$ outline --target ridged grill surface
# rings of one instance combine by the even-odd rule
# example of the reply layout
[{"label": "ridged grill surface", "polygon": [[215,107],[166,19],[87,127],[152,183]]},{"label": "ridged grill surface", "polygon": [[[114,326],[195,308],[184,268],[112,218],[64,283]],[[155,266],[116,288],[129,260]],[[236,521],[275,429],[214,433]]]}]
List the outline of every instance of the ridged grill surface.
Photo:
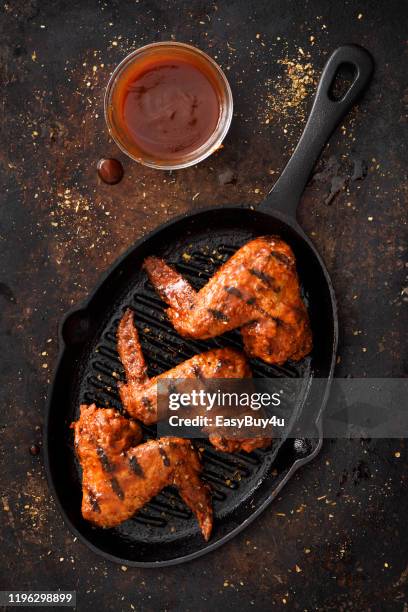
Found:
[{"label": "ridged grill surface", "polygon": [[[90,354],[90,358],[84,368],[78,388],[78,403],[95,403],[101,407],[109,406],[122,411],[122,407],[117,390],[117,381],[125,379],[116,348],[116,329],[124,309],[129,307],[133,310],[150,377],[164,372],[193,355],[212,348],[229,346],[242,350],[241,337],[238,330],[208,341],[197,341],[181,338],[167,321],[164,304],[157,296],[145,277],[135,290],[130,286],[126,299],[121,301],[105,328],[101,330]],[[238,504],[242,503],[261,480],[263,474],[275,456],[278,442],[274,442],[270,449],[246,453],[229,454],[217,452],[207,440],[201,439],[195,443],[201,452],[204,469],[202,478],[211,485],[216,517],[222,517]],[[119,528],[126,537],[127,524],[136,522],[147,527],[146,539],[152,539],[155,532],[169,529],[173,533],[183,522],[192,520],[191,514],[176,492],[169,488],[163,491],[132,519]],[[206,248],[185,252],[177,261],[177,267],[197,290],[213,275],[214,271],[236,251],[237,247],[221,245],[209,252]],[[299,363],[287,364],[283,367],[270,366],[258,360],[250,360],[254,378],[308,378],[311,360],[306,359]],[[143,426],[146,440],[156,436],[156,428]],[[282,409],[286,417],[290,417],[292,408],[287,405]]]}]

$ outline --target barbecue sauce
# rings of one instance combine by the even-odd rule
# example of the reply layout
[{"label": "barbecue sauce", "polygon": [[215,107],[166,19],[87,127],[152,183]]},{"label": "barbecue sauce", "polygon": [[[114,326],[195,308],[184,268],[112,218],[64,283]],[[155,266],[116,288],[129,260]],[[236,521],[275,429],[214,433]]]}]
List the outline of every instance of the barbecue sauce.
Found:
[{"label": "barbecue sauce", "polygon": [[220,114],[220,95],[214,78],[204,61],[199,58],[161,55],[155,58],[149,58],[136,64],[119,79],[115,96],[121,130],[133,144],[135,149],[156,159],[169,160],[176,159],[195,151],[205,144],[216,129]]},{"label": "barbecue sauce", "polygon": [[123,177],[124,172],[123,167],[119,160],[112,158],[103,158],[98,161],[97,168],[98,174],[102,181],[108,184],[114,185],[120,182]]}]

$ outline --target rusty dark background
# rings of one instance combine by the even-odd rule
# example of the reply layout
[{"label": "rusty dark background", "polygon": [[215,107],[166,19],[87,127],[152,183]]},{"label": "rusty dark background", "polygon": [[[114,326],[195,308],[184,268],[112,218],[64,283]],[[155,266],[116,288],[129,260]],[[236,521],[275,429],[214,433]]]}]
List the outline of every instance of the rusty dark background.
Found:
[{"label": "rusty dark background", "polygon": [[[312,96],[306,94],[291,107],[285,60],[310,64],[311,81],[317,78],[329,52],[341,43],[356,42],[368,47],[376,61],[376,73],[368,93],[331,140],[303,197],[299,218],[323,255],[333,279],[339,303],[341,334],[337,375],[398,377],[404,374],[407,285],[405,274],[407,161],[404,103],[407,99],[405,39],[408,12],[404,1],[233,1],[223,2],[146,0],[101,2],[90,0],[65,2],[9,0],[1,4],[1,205],[0,209],[1,493],[0,587],[4,589],[76,589],[79,610],[320,610],[408,610],[407,445],[405,440],[327,440],[319,457],[294,477],[282,494],[252,526],[221,549],[191,564],[154,571],[115,566],[99,558],[72,537],[57,511],[46,486],[42,454],[31,456],[28,447],[41,443],[44,408],[56,360],[58,323],[65,311],[84,298],[110,264],[140,236],[179,213],[207,204],[260,202],[282,168],[298,138]],[[103,91],[112,68],[130,51],[147,42],[171,39],[193,43],[217,58],[229,77],[235,100],[234,122],[222,150],[196,167],[170,174],[147,169],[123,157],[108,137],[103,118]],[[115,187],[101,184],[95,170],[100,156],[116,156],[124,163],[125,179]]]}]

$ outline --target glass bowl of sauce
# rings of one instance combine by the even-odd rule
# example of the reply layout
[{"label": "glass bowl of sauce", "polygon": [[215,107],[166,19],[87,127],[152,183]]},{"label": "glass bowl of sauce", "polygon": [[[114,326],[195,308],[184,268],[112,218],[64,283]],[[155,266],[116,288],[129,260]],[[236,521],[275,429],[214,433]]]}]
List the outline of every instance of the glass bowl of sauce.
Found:
[{"label": "glass bowl of sauce", "polygon": [[167,170],[185,168],[205,159],[220,146],[230,126],[233,110],[232,92],[222,69],[205,53],[187,44],[175,42],[159,42],[142,47],[127,56],[117,67],[110,78],[105,95],[105,117],[110,134],[122,151],[135,160],[147,166]]}]

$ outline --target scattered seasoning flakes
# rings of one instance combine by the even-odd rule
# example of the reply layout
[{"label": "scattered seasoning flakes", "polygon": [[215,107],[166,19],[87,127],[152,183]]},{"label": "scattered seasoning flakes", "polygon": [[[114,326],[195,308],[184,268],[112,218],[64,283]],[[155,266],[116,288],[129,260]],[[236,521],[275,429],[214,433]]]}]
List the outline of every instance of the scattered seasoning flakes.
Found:
[{"label": "scattered seasoning flakes", "polygon": [[128,568],[126,566],[122,565],[121,568],[122,571],[125,572],[126,572]]},{"label": "scattered seasoning flakes", "polygon": [[363,15],[364,14],[360,13],[357,15],[357,19],[360,20],[362,19]]},{"label": "scattered seasoning flakes", "polygon": [[[310,60],[310,54],[302,48],[298,48],[298,56],[295,60],[288,57],[278,60],[278,63],[284,68],[284,73],[281,78],[266,80],[266,87],[268,92],[266,102],[266,120],[275,117],[279,120],[285,121],[289,119],[293,119],[293,109],[296,109],[297,120],[303,122],[305,118],[305,110],[302,103],[312,90],[316,82],[315,71]],[[284,133],[287,133],[287,127],[284,128]]]},{"label": "scattered seasoning flakes", "polygon": [[296,573],[301,573],[302,571],[302,570],[296,563],[295,568]]},{"label": "scattered seasoning flakes", "polygon": [[397,450],[394,454],[394,455],[396,458],[400,458],[401,457],[401,453],[398,451]]}]

